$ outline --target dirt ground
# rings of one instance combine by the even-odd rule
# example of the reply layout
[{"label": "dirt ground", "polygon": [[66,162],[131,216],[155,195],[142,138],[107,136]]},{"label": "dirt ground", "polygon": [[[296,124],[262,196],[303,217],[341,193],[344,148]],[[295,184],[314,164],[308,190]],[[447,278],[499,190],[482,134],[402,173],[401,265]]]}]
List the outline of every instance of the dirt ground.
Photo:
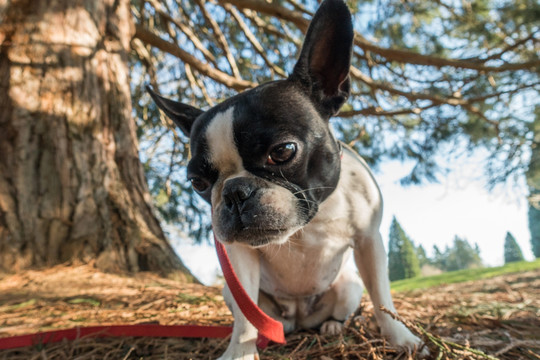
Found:
[{"label": "dirt ground", "polygon": [[[174,324],[228,325],[233,321],[218,288],[192,284],[184,284],[150,274],[139,274],[133,277],[100,273],[89,266],[62,266],[42,271],[28,271],[14,275],[0,274],[0,338],[40,331],[94,325],[151,323]],[[540,359],[540,269],[533,271],[496,277],[491,279],[443,286],[394,294],[396,307],[407,325],[425,339],[433,359]],[[227,339],[203,339],[143,338],[84,338],[74,341],[8,350],[0,350],[0,359],[12,360],[43,359],[214,359],[226,348]],[[381,338],[372,315],[373,309],[367,294],[355,316],[348,323],[345,331],[341,336],[321,337],[314,331],[299,332],[288,336],[286,346],[273,345],[260,353],[262,359],[405,359],[414,357],[391,347]]]}]

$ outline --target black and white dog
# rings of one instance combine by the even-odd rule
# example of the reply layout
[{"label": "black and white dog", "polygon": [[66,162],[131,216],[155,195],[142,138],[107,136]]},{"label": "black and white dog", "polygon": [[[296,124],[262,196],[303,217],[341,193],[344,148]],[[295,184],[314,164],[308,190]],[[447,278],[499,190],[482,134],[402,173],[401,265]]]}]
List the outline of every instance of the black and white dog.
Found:
[{"label": "black and white dog", "polygon": [[[399,322],[379,310],[381,304],[394,312],[387,274],[387,261],[379,230],[382,211],[382,203],[380,191],[366,163],[351,150],[336,140],[329,128],[329,119],[338,112],[350,94],[349,73],[353,39],[353,31],[350,12],[342,0],[325,0],[312,20],[298,61],[289,79],[267,83],[233,97],[206,111],[166,99],[150,90],[155,103],[190,137],[192,158],[187,167],[188,176],[194,188],[213,207],[212,224],[218,240],[225,244],[235,271],[248,294],[268,314],[283,323],[286,333],[298,328],[320,327],[321,333],[332,334],[341,332],[344,320],[358,308],[363,291],[362,280],[374,304],[375,315],[382,332],[392,344],[412,349],[420,345],[421,341]],[[223,294],[235,318],[231,342],[220,359],[258,359],[256,346],[257,330],[245,319],[226,286]],[[344,266],[352,252],[362,281],[357,274]]]}]

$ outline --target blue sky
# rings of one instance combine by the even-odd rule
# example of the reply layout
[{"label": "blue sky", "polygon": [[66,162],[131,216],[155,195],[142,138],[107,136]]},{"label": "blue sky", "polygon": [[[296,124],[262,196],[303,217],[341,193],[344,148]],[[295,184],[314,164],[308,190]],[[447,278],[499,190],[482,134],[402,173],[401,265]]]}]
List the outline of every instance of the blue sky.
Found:
[{"label": "blue sky", "polygon": [[[478,243],[484,263],[488,266],[503,265],[503,246],[506,232],[510,231],[518,242],[527,260],[533,259],[527,222],[527,206],[524,186],[501,187],[490,193],[485,189],[485,185],[479,172],[481,168],[476,164],[478,159],[474,157],[468,160],[460,159],[459,165],[437,184],[403,187],[399,184],[399,180],[409,171],[412,164],[404,164],[396,161],[384,162],[375,174],[384,197],[384,215],[381,227],[381,232],[386,247],[388,243],[388,235],[392,217],[396,216],[403,228],[416,245],[422,244],[430,256],[434,244],[442,249],[448,244],[452,243],[455,235],[466,238],[472,243]],[[185,263],[200,280],[209,285],[213,283],[216,275],[220,272],[214,248],[211,244],[195,245],[188,240],[173,239],[173,245]]]}]

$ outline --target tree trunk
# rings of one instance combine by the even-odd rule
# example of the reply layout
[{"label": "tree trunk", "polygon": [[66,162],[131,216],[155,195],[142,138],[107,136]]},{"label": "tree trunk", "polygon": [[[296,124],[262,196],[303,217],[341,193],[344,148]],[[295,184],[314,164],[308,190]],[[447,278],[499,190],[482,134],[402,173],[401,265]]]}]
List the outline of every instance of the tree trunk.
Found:
[{"label": "tree trunk", "polygon": [[115,272],[156,271],[162,273],[180,271],[191,276],[168,243],[152,210],[151,200],[138,156],[134,122],[131,116],[132,111],[127,63],[130,39],[134,32],[128,0],[52,0],[44,1],[24,0],[0,1],[0,268],[11,271],[77,261],[94,264],[98,269]]}]

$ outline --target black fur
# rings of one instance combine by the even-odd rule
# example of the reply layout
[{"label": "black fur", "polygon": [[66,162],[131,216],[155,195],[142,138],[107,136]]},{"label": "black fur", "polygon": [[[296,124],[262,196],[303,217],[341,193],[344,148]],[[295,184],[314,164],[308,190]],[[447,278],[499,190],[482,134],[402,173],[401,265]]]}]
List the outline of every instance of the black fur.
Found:
[{"label": "black fur", "polygon": [[[318,205],[332,193],[339,181],[340,165],[340,147],[330,131],[328,121],[330,117],[336,114],[350,94],[349,73],[354,32],[349,11],[343,0],[325,0],[315,15],[307,33],[300,56],[291,76],[287,79],[265,84],[235,96],[205,112],[164,98],[148,89],[157,104],[186,134],[190,134],[192,158],[188,165],[188,177],[199,177],[212,186],[219,177],[218,171],[208,162],[206,129],[216,114],[234,107],[233,122],[234,141],[246,170],[260,179],[276,184],[290,191],[299,200],[298,212],[307,224],[318,212]],[[255,184],[246,178],[241,192],[230,195],[232,205],[223,211],[229,211],[230,226],[239,229],[246,226],[245,216],[252,215],[260,209],[245,214],[239,209],[257,200],[257,191],[251,191],[254,186],[265,186],[264,182]],[[266,160],[273,146],[293,141],[298,147],[296,156],[290,161],[279,165],[269,165]],[[249,189],[250,196],[239,203],[235,199]],[[200,195],[210,203],[211,187]]]}]

